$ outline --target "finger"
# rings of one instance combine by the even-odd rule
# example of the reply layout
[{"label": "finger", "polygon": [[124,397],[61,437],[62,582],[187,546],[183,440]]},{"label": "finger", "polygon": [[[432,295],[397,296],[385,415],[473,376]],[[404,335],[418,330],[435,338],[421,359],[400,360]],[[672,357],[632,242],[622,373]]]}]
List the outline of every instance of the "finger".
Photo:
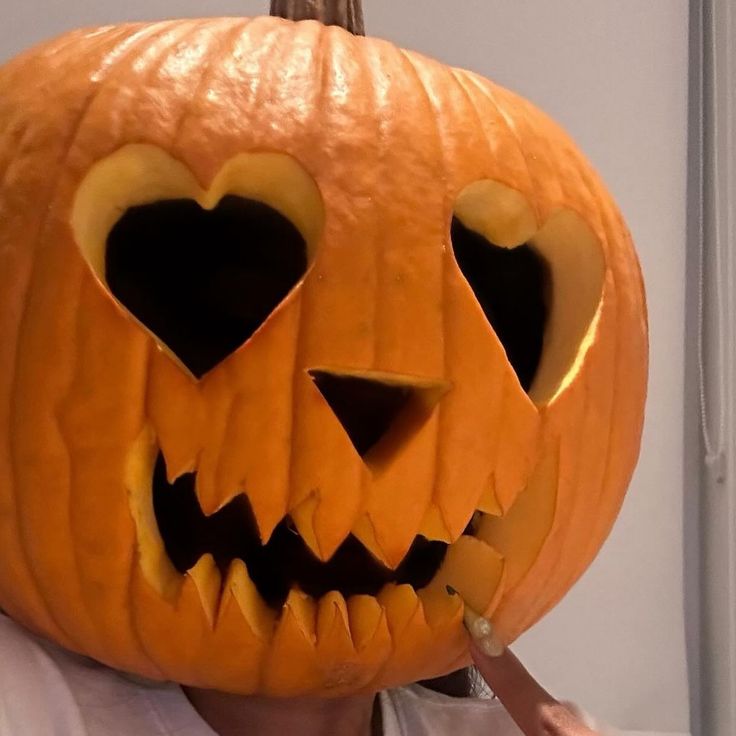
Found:
[{"label": "finger", "polygon": [[472,641],[470,649],[476,666],[491,689],[521,730],[527,736],[559,736],[554,732],[548,735],[543,717],[545,708],[558,705],[557,701],[535,680],[511,651],[506,649],[496,656],[489,656],[479,643]]},{"label": "finger", "polygon": [[[478,670],[509,714],[526,736],[597,736],[569,710],[549,694],[535,679],[508,648],[496,637],[491,623],[466,604],[464,620],[471,637],[470,651]],[[454,590],[448,587],[448,592],[452,594]]]},{"label": "finger", "polygon": [[526,736],[596,736],[595,732],[588,729],[576,715],[550,695],[533,677],[510,650],[505,648],[497,656],[489,656],[474,640],[471,644],[471,653],[476,665],[491,689],[515,722]]}]

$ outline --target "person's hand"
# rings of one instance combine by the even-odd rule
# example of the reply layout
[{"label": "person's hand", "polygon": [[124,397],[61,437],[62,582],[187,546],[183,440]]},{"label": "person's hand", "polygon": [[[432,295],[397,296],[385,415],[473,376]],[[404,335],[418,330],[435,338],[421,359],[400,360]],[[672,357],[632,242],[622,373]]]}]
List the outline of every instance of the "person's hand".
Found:
[{"label": "person's hand", "polygon": [[553,698],[530,674],[512,652],[495,637],[491,623],[465,605],[465,622],[471,637],[471,653],[478,669],[490,688],[526,736],[601,736],[596,732],[588,728],[571,708]]}]

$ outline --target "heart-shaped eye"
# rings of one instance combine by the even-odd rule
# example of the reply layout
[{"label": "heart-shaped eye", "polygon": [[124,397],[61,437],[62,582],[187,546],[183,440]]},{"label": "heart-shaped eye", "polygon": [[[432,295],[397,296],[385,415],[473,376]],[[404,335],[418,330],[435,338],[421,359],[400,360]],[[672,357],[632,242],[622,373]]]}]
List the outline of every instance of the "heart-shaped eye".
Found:
[{"label": "heart-shaped eye", "polygon": [[174,352],[196,377],[202,376],[245,342],[263,323],[306,273],[308,264],[305,240],[290,221],[267,204],[227,195],[210,211],[191,200],[168,200],[130,208],[117,223],[108,236],[105,271],[105,278],[112,293],[142,323]]},{"label": "heart-shaped eye", "polygon": [[451,232],[453,250],[458,264],[496,335],[502,344],[523,388],[537,405],[550,402],[574,375],[580,358],[590,341],[585,338],[595,326],[595,318],[602,298],[606,267],[604,254],[599,240],[584,220],[572,210],[556,209],[540,229],[533,209],[520,192],[494,180],[481,180],[470,185],[461,192],[456,203]]},{"label": "heart-shaped eye", "polygon": [[456,260],[476,296],[480,305],[503,346],[524,390],[529,391],[540,365],[548,309],[546,300],[549,278],[544,262],[538,254],[525,244],[512,249],[495,245],[482,236],[468,229],[455,217],[452,224],[451,235]]},{"label": "heart-shaped eye", "polygon": [[151,335],[198,379],[246,342],[256,332],[305,275],[320,239],[324,220],[324,208],[317,185],[296,160],[282,153],[242,153],[227,162],[207,190],[202,188],[190,170],[161,149],[148,145],[129,145],[95,164],[81,183],[75,197],[71,225],[80,250],[104,287]]}]

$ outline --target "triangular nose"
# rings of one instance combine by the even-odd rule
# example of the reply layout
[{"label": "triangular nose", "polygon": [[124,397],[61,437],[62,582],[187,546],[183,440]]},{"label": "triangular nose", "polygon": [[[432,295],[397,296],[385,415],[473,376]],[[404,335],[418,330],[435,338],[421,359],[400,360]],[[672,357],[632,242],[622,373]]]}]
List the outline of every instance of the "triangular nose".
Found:
[{"label": "triangular nose", "polygon": [[366,372],[340,372],[321,369],[308,371],[316,385],[347,433],[358,453],[364,458],[385,439],[391,438],[391,447],[385,447],[391,454],[429,415],[436,404],[449,387],[445,382],[422,379],[395,374]]}]

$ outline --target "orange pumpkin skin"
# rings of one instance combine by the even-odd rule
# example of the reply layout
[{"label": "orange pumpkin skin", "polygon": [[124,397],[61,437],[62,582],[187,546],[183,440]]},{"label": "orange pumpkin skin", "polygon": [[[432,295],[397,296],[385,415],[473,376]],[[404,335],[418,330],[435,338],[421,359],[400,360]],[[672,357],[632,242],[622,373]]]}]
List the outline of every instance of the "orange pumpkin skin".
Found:
[{"label": "orange pumpkin skin", "polygon": [[[74,32],[14,59],[0,70],[0,555],[0,607],[26,626],[68,648],[141,675],[240,693],[337,695],[409,682],[451,671],[468,661],[460,600],[443,592],[449,581],[511,641],[554,606],[590,563],[611,528],[637,459],[645,394],[647,354],[645,303],[637,259],[621,216],[598,178],[564,132],[529,103],[469,72],[456,70],[385,43],[316,24],[261,18],[181,21]],[[148,156],[158,151],[183,166],[206,193],[228,162],[247,152],[285,153],[314,182],[323,206],[313,261],[306,276],[251,339],[197,381],[111,296],[82,254],[74,218],[80,189],[94,167],[122,151]],[[602,255],[600,302],[556,389],[534,402],[523,390],[452,253],[448,227],[461,192],[484,180],[522,197],[539,232],[562,211],[589,230]],[[201,507],[211,514],[240,491],[248,493],[264,540],[288,513],[317,555],[327,559],[351,531],[386,564],[397,565],[417,534],[452,543],[443,567],[429,587],[387,586],[377,597],[330,594],[316,601],[294,589],[278,614],[261,602],[243,565],[233,565],[223,587],[210,557],[184,576],[174,575],[147,520],[146,496],[135,502],[136,474],[150,471],[150,453],[160,446],[172,477],[196,467]],[[416,377],[446,391],[426,421],[380,468],[366,467],[306,372],[322,367]],[[484,512],[474,538],[462,534],[475,510]]]}]

